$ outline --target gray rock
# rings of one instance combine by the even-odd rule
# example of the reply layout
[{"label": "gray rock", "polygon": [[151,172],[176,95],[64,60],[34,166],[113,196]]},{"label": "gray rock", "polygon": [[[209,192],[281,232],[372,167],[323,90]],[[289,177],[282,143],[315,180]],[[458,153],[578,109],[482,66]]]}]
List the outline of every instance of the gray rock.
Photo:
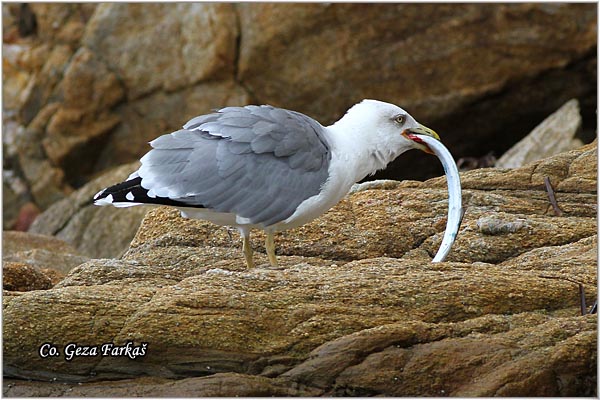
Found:
[{"label": "gray rock", "polygon": [[196,4],[190,3],[168,4],[130,4],[106,3],[98,6],[88,24],[82,41],[83,45],[102,58],[109,69],[116,72],[126,89],[128,99],[133,100],[157,90],[163,90],[170,92],[191,86],[201,81],[211,80],[232,76],[234,69],[237,29],[234,9],[231,4]]},{"label": "gray rock", "polygon": [[514,168],[566,151],[581,147],[583,144],[580,139],[574,137],[581,127],[582,122],[582,118],[579,111],[579,103],[575,98],[566,103],[559,109],[548,117],[533,130],[527,136],[517,143],[503,155],[498,160],[495,165],[500,168]]}]

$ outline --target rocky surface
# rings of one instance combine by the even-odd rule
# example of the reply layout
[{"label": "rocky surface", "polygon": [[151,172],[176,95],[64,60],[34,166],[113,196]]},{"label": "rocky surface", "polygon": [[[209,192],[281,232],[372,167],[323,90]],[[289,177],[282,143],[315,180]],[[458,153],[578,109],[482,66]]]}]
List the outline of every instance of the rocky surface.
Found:
[{"label": "rocky surface", "polygon": [[15,228],[20,218],[21,211],[28,203],[28,189],[25,181],[20,178],[10,171],[3,171],[2,182],[3,221],[3,229],[7,229]]},{"label": "rocky surface", "polygon": [[[52,236],[20,232],[4,231],[2,236],[3,252],[2,256],[3,264],[3,285],[4,289],[22,291],[40,289],[47,289],[53,286],[67,274],[73,268],[89,260],[89,258],[82,255],[76,250],[65,242]],[[26,282],[40,282],[39,284],[23,285],[13,283],[13,281]]]},{"label": "rocky surface", "polygon": [[[554,116],[541,126],[566,134],[565,121],[587,142],[595,134],[597,9],[592,4],[294,4],[3,4],[3,181],[4,229],[30,229],[30,233],[3,233],[3,372],[4,396],[329,396],[336,395],[435,396],[596,396],[597,316],[580,316],[580,284],[589,304],[596,295],[597,219],[597,143],[510,169],[479,169],[462,174],[465,218],[447,263],[429,263],[441,240],[447,208],[445,179],[361,184],[335,208],[308,225],[277,235],[278,268],[269,267],[260,232],[252,237],[258,268],[246,271],[236,232],[203,222],[184,220],[171,208],[103,208],[91,206],[90,199],[100,189],[122,180],[139,165],[133,161],[149,149],[146,142],[179,126],[191,117],[225,105],[268,103],[304,112],[327,124],[340,117],[349,106],[366,97],[396,102],[440,133],[456,158],[504,151],[570,98],[579,100],[582,119]],[[148,345],[144,357],[78,357],[66,362],[65,345],[125,344]],[[379,177],[420,178],[442,173],[438,163],[416,152],[405,156]],[[549,177],[563,215],[556,216],[544,186]],[[43,342],[55,344],[61,355],[42,359],[38,353]]]},{"label": "rocky surface", "polygon": [[[168,207],[149,210],[125,254],[119,259],[92,259],[76,267],[52,289],[27,292],[4,291],[4,394],[8,396],[187,396],[328,396],[335,395],[436,396],[592,396],[596,395],[597,316],[580,316],[578,283],[582,283],[588,308],[596,297],[597,211],[597,152],[595,143],[511,170],[485,169],[462,173],[465,214],[460,233],[447,262],[432,264],[430,260],[441,240],[447,204],[444,177],[422,182],[383,183],[360,187],[324,216],[302,227],[276,235],[279,268],[268,265],[260,233],[253,236],[257,268],[246,270],[236,233],[204,222],[185,220]],[[108,343],[123,345],[130,340],[135,347],[147,343],[144,357],[79,357],[65,361],[67,343],[90,346]],[[563,216],[554,215],[542,178],[551,178]],[[44,341],[55,345],[61,355],[42,359],[37,352]]]},{"label": "rocky surface", "polygon": [[[31,200],[43,211],[95,177],[99,172],[135,160],[148,150],[146,142],[165,132],[179,128],[189,118],[229,104],[268,103],[304,112],[327,124],[339,118],[349,106],[366,97],[398,103],[440,133],[457,158],[503,152],[568,99],[577,98],[582,106],[584,142],[592,141],[596,121],[596,61],[597,11],[593,4],[293,4],[94,4],[8,4],[3,4],[3,124],[4,168],[25,183],[26,191],[9,193],[20,206]],[[442,170],[410,153],[377,177],[422,178],[438,175]],[[13,221],[19,207],[9,213],[5,221]]]},{"label": "rocky surface", "polygon": [[582,120],[579,108],[579,103],[576,99],[572,99],[547,118],[524,138],[514,145],[496,161],[495,166],[499,168],[514,168],[519,167],[537,160],[545,158],[564,151],[575,149],[580,147],[584,144],[575,136],[581,128]]},{"label": "rocky surface", "polygon": [[54,237],[16,231],[4,231],[2,235],[2,263],[3,289],[11,291],[26,291],[50,289],[65,277],[71,269],[89,260],[89,258],[81,255],[72,247],[63,241]]},{"label": "rocky surface", "polygon": [[[483,131],[495,124],[487,119],[484,130],[477,116],[471,114],[464,125],[457,118],[467,103],[501,92],[501,88],[518,91],[508,83],[515,78],[528,87],[526,76],[534,76],[543,70],[562,69],[576,53],[582,56],[588,52],[586,41],[592,43],[596,28],[582,8],[553,6],[460,4],[427,6],[411,4],[378,5],[348,4],[316,4],[287,7],[275,4],[240,5],[241,44],[239,73],[241,79],[253,93],[258,93],[269,102],[304,110],[331,123],[344,112],[347,104],[340,103],[340,99],[380,98],[404,105],[425,122],[446,119],[442,132],[471,132],[468,125],[477,126],[480,137],[487,135]],[[518,112],[517,104],[507,105],[501,94],[498,102],[490,100],[497,108],[495,117],[493,111],[484,113],[485,118],[514,119],[507,107],[514,107],[511,112]],[[524,92],[519,102],[527,103],[533,94]],[[572,42],[573,34],[586,39],[575,46]],[[556,108],[569,99],[564,97],[562,101],[554,103]],[[481,35],[483,26],[491,35]],[[370,22],[368,30],[364,28],[365,19]],[[446,138],[456,142],[462,136]],[[340,85],[341,80],[352,84]]]},{"label": "rocky surface", "polygon": [[233,373],[221,373],[210,376],[189,378],[174,381],[164,378],[148,377],[122,380],[117,382],[107,382],[76,384],[62,383],[18,382],[7,378],[5,384],[7,397],[28,397],[32,396],[55,397],[61,396],[70,397],[170,397],[174,396],[183,397],[261,397],[274,396],[278,397],[291,396],[313,396],[318,395],[320,391],[296,385],[291,386],[284,381],[278,382],[265,377]]},{"label": "rocky surface", "polygon": [[48,276],[38,269],[29,265],[22,263],[6,261],[3,261],[3,288],[4,290],[25,292],[24,291],[49,289],[53,286],[52,281],[49,276]]}]

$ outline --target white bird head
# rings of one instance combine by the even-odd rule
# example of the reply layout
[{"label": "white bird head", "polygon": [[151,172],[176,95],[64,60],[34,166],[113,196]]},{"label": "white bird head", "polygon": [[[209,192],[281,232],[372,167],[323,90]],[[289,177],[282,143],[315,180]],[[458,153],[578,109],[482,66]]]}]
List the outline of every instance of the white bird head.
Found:
[{"label": "white bird head", "polygon": [[391,149],[400,147],[406,150],[413,148],[419,149],[429,153],[433,153],[426,145],[413,136],[416,134],[421,134],[433,137],[438,140],[440,139],[437,133],[431,129],[424,126],[415,120],[407,111],[396,105],[376,100],[366,99],[350,108],[342,120],[350,120],[352,124],[361,127],[361,134],[380,147],[383,145]]},{"label": "white bird head", "polygon": [[365,99],[349,109],[345,115],[331,127],[339,136],[344,138],[345,150],[348,151],[353,148],[353,152],[357,153],[368,152],[371,158],[377,159],[372,168],[378,169],[382,168],[401,154],[411,149],[418,149],[433,154],[430,148],[415,135],[427,135],[440,140],[437,133],[419,123],[405,110],[393,104],[375,100]]}]

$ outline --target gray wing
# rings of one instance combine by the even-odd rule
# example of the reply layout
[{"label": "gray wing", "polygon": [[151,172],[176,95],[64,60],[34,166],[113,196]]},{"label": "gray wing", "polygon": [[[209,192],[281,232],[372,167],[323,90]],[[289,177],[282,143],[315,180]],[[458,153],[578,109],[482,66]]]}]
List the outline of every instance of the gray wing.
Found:
[{"label": "gray wing", "polygon": [[142,158],[142,165],[138,172],[142,179],[141,186],[148,190],[148,196],[165,197],[188,204],[236,214],[249,219],[252,223],[268,226],[285,219],[292,215],[301,202],[319,193],[321,187],[328,177],[328,169],[331,156],[329,145],[323,133],[324,129],[318,122],[300,113],[269,106],[226,107],[214,113],[193,118],[180,130],[160,137],[150,143],[153,149]]}]

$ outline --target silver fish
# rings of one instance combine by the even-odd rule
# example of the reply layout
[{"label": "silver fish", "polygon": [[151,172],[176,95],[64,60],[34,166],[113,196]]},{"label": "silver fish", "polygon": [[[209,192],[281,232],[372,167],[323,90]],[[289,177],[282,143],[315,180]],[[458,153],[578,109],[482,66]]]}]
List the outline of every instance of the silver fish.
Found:
[{"label": "silver fish", "polygon": [[421,135],[414,135],[428,147],[440,160],[444,169],[447,181],[449,197],[448,204],[448,214],[446,227],[442,242],[432,262],[442,262],[449,253],[458,233],[461,224],[463,212],[462,205],[461,186],[459,174],[455,161],[448,149],[442,143],[431,136]]}]

